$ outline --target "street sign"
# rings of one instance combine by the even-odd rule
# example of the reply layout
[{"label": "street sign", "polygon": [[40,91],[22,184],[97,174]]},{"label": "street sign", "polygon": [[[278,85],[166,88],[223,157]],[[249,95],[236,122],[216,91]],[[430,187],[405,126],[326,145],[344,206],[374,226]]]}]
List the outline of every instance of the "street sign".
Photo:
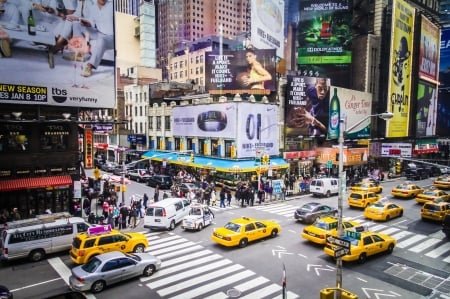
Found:
[{"label": "street sign", "polygon": [[336,245],[349,250],[350,248],[351,243],[350,241],[339,238],[338,237],[328,236],[326,239],[328,243],[330,243],[334,245]]},{"label": "street sign", "polygon": [[346,248],[340,248],[334,251],[334,258],[339,258],[345,255],[350,253],[350,250]]},{"label": "street sign", "polygon": [[327,168],[332,168],[332,162],[333,161],[329,160],[327,162]]}]

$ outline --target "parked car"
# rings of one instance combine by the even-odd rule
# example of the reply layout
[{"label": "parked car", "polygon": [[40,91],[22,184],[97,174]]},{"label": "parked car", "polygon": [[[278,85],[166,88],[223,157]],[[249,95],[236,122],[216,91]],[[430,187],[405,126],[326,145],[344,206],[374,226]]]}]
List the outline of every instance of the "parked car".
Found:
[{"label": "parked car", "polygon": [[441,168],[437,166],[426,166],[424,167],[428,170],[430,177],[437,177],[441,175],[442,175]]},{"label": "parked car", "polygon": [[126,175],[130,180],[134,180],[139,183],[140,182],[148,182],[149,179],[152,175],[145,169],[132,169],[128,171]]},{"label": "parked car", "polygon": [[0,285],[0,298],[5,299],[13,299],[13,294],[6,286]]},{"label": "parked car", "polygon": [[338,209],[334,208],[327,205],[316,202],[310,202],[305,204],[299,208],[294,212],[294,217],[297,221],[301,221],[307,223],[312,223],[316,220],[323,216],[336,216],[338,213]]},{"label": "parked car", "polygon": [[405,171],[405,176],[407,180],[419,180],[426,179],[430,177],[430,174],[429,169],[420,167],[415,167],[417,168],[407,168]]},{"label": "parked car", "polygon": [[101,292],[107,286],[140,276],[150,276],[161,267],[161,260],[158,258],[148,253],[139,253],[127,254],[117,251],[110,252],[98,255],[90,259],[86,264],[72,268],[69,280],[70,287],[75,290],[82,291],[91,291],[95,293]]},{"label": "parked car", "polygon": [[115,162],[107,162],[101,165],[101,170],[108,172],[113,172],[114,168],[116,168],[119,164]]},{"label": "parked car", "polygon": [[[123,171],[124,171],[123,168],[123,166],[121,165],[116,166],[113,170],[112,173],[115,175],[121,176]],[[126,174],[126,169],[125,171],[125,176]]]},{"label": "parked car", "polygon": [[150,177],[147,182],[147,185],[151,187],[156,187],[158,184],[160,188],[161,189],[170,189],[170,186],[171,188],[173,182],[171,177],[167,175],[154,175]]}]

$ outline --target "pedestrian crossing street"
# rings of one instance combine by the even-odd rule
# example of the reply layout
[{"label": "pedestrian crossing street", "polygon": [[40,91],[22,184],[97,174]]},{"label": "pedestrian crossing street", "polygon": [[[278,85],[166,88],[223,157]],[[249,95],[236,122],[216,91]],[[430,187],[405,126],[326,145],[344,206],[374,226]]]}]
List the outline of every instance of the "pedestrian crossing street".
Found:
[{"label": "pedestrian crossing street", "polygon": [[[162,268],[150,277],[143,277],[139,279],[151,289],[155,291],[163,298],[180,299],[189,298],[220,299],[230,298],[235,293],[241,294],[239,298],[249,299],[254,298],[282,298],[281,271],[280,272],[280,284],[274,283],[239,264],[235,264],[230,260],[196,243],[173,233],[169,233],[169,238],[165,232],[163,237],[158,233],[143,231],[151,244],[146,251],[162,259]],[[295,293],[288,291],[286,299],[300,298]]]},{"label": "pedestrian crossing street", "polygon": [[[369,220],[361,219],[364,216],[352,217],[345,217],[345,214],[343,219],[356,221],[368,227],[370,231],[374,231],[387,234],[397,239],[397,243],[396,247],[401,248],[413,253],[422,254],[427,257],[437,259],[437,258],[442,259],[443,262],[450,263],[450,242],[444,239],[435,238],[407,231],[398,227],[394,227],[391,225],[374,222]],[[293,218],[295,210],[299,207],[287,204],[282,205],[277,205],[255,206],[251,207],[254,209],[284,216],[289,218]]]}]

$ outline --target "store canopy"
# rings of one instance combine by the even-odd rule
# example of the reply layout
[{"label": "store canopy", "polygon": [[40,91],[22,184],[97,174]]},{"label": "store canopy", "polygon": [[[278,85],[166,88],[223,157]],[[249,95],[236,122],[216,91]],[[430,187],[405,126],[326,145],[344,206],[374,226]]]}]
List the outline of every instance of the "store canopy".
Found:
[{"label": "store canopy", "polygon": [[0,181],[0,192],[19,190],[26,189],[43,188],[61,186],[70,186],[72,183],[72,178],[68,175],[63,176],[38,177],[30,178],[25,178],[6,180]]},{"label": "store canopy", "polygon": [[[143,159],[147,158],[155,161],[159,161],[177,165],[193,167],[213,170],[221,172],[239,173],[244,172],[255,172],[259,167],[259,165],[255,163],[255,159],[242,160],[238,160],[214,158],[209,157],[195,156],[193,162],[190,161],[190,153],[158,152],[160,151],[150,151],[142,155]],[[289,165],[283,158],[270,158],[270,165],[264,165],[263,168],[276,170],[277,169],[284,169],[289,167]]]}]

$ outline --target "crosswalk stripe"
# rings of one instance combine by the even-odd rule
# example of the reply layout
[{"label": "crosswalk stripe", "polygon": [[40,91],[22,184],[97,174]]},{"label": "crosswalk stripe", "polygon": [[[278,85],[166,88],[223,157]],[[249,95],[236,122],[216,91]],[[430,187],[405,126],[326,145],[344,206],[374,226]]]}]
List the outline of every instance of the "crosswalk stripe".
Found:
[{"label": "crosswalk stripe", "polygon": [[[228,279],[232,277],[227,275],[228,274],[243,269],[244,267],[238,264],[235,264],[203,275],[195,276],[190,279],[186,279],[186,277],[181,278],[182,281],[172,285],[166,287],[157,291],[159,295],[165,298],[169,295],[183,290],[193,288],[191,287],[201,284],[203,285],[198,288],[205,287],[209,290],[216,289],[219,285],[215,283],[217,283],[217,276],[221,276],[225,275]],[[189,295],[185,292],[183,292],[184,298],[192,298],[196,296]],[[153,289],[152,282],[147,285]],[[252,276],[254,273],[248,270]]]},{"label": "crosswalk stripe", "polygon": [[150,252],[154,255],[158,256],[161,260],[175,256],[186,254],[191,252],[204,249],[204,247],[197,245],[194,246],[186,245],[190,247],[180,250],[178,250],[166,253],[162,253],[158,255],[157,254],[153,254],[153,252],[151,252],[151,245],[150,248]]},{"label": "crosswalk stripe", "polygon": [[391,235],[391,237],[395,238],[397,241],[405,237],[413,234],[412,232],[406,231],[401,231],[395,234]]},{"label": "crosswalk stripe", "polygon": [[[207,268],[209,269],[211,266],[213,261],[223,258],[223,257],[217,254],[214,254],[209,256],[194,260],[193,260],[189,262],[180,264],[180,265],[169,267],[166,268],[164,261],[162,263],[164,266],[164,271],[162,272],[158,272],[158,277],[161,276],[165,276],[165,275],[174,273],[182,270],[189,269],[197,268],[200,265],[209,262],[210,264],[202,267]],[[184,276],[187,273],[183,273]]]},{"label": "crosswalk stripe", "polygon": [[163,248],[170,247],[177,244],[186,242],[186,239],[181,238],[177,238],[177,239],[162,243],[153,243],[149,242],[150,246],[151,246],[152,250],[155,250]]},{"label": "crosswalk stripe", "polygon": [[[300,298],[299,295],[296,294],[290,291],[287,291],[286,294],[286,296],[287,294],[286,299],[293,299]],[[282,299],[282,295],[280,295],[275,297],[273,298],[275,299]]]},{"label": "crosswalk stripe", "polygon": [[450,250],[450,243],[446,242],[446,243],[431,251],[430,251],[424,255],[431,257],[431,258],[435,258]]},{"label": "crosswalk stripe", "polygon": [[188,254],[190,255],[179,256],[181,257],[166,260],[162,260],[162,262],[165,270],[168,266],[169,267],[178,263],[186,261],[192,261],[205,255],[211,254],[214,253],[210,250],[205,249],[205,250],[198,251],[193,253]]},{"label": "crosswalk stripe", "polygon": [[[182,271],[181,273],[170,275],[164,278],[156,279],[150,283],[152,289],[156,289],[172,283],[177,283],[175,282],[181,281],[189,277],[194,277],[207,271],[213,270],[218,268],[221,269],[226,269],[224,267],[232,263],[232,261],[228,259],[221,259],[223,260],[216,261],[200,267],[191,268],[191,270],[186,271]],[[161,274],[165,275],[170,273],[161,272]],[[234,266],[235,265],[230,265],[230,268]],[[244,268],[239,265],[239,268]]]},{"label": "crosswalk stripe", "polygon": [[[226,277],[220,280],[216,280],[211,282],[211,285],[207,284],[186,292],[177,296],[173,297],[170,298],[175,299],[179,299],[192,298],[200,296],[206,293],[211,291],[211,287],[218,288],[231,284],[242,279],[244,279],[255,274],[253,272],[249,270],[245,270],[245,271],[232,275]],[[254,298],[256,297],[251,297]]]},{"label": "crosswalk stripe", "polygon": [[203,299],[224,299],[231,298],[228,295],[222,292],[220,292],[218,293],[212,294],[211,296],[203,297]]},{"label": "crosswalk stripe", "polygon": [[397,246],[397,247],[402,248],[404,248],[426,238],[426,236],[422,235],[415,235],[403,241],[398,243]]},{"label": "crosswalk stripe", "polygon": [[379,231],[379,233],[383,233],[384,234],[390,235],[394,233],[399,231],[400,230],[399,228],[391,227],[392,228],[387,228],[389,229]]},{"label": "crosswalk stripe", "polygon": [[381,230],[387,227],[386,225],[382,224],[377,224],[373,226],[370,226],[370,231],[375,231],[373,232]]},{"label": "crosswalk stripe", "polygon": [[276,284],[272,284],[268,286],[257,290],[256,291],[245,296],[238,297],[241,299],[247,299],[260,298],[264,298],[276,292],[281,292],[282,288],[280,285]]},{"label": "crosswalk stripe", "polygon": [[[168,241],[181,238],[181,237],[177,235],[172,235],[174,236],[171,236],[163,238],[159,238],[156,240],[152,240],[154,241],[150,243],[153,245],[154,245],[162,243],[166,243]],[[146,238],[149,239],[150,242],[151,240],[150,238]]]},{"label": "crosswalk stripe", "polygon": [[242,293],[249,290],[259,286],[269,281],[270,280],[264,277],[257,277],[257,278],[247,281],[236,286],[234,288]]},{"label": "crosswalk stripe", "polygon": [[148,247],[148,251],[150,251],[153,255],[164,254],[188,247],[197,244],[191,241],[187,241],[189,242],[184,242],[180,244],[167,247],[161,248],[154,250],[152,246],[151,245]]},{"label": "crosswalk stripe", "polygon": [[432,246],[437,243],[441,242],[441,240],[437,239],[430,238],[413,247],[408,249],[408,250],[413,252],[418,253]]},{"label": "crosswalk stripe", "polygon": [[444,259],[443,258],[443,262],[445,262],[450,263],[450,255]]}]

